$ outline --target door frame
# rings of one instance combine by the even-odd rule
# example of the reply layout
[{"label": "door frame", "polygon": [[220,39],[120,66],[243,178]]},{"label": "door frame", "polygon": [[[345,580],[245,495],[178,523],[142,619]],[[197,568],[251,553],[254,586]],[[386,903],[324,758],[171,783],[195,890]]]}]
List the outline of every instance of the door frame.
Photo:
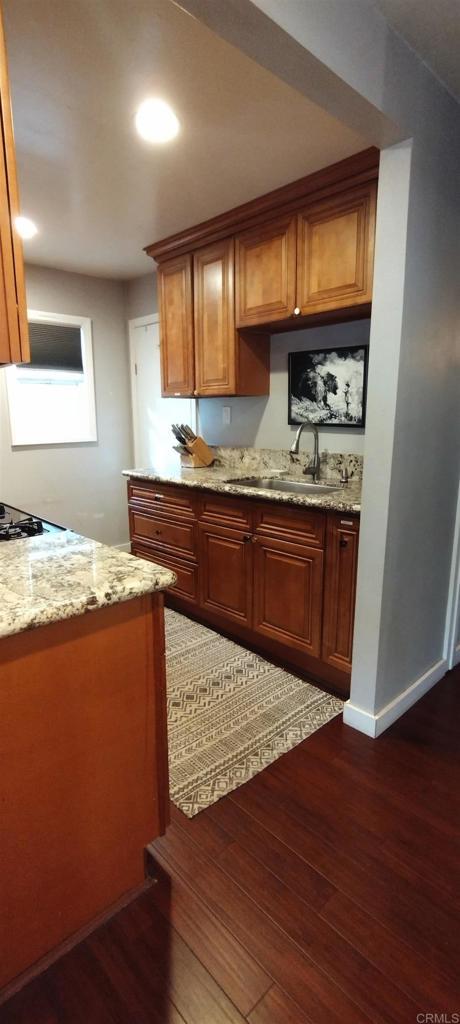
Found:
[{"label": "door frame", "polygon": [[[133,446],[133,460],[136,461],[136,453],[139,449],[139,442],[136,413],[137,407],[137,387],[136,380],[137,376],[135,354],[135,332],[137,328],[160,324],[160,318],[159,313],[155,312],[144,316],[131,319],[128,320],[129,359],[130,377],[131,415]],[[197,434],[197,399],[190,398],[190,427]]]}]

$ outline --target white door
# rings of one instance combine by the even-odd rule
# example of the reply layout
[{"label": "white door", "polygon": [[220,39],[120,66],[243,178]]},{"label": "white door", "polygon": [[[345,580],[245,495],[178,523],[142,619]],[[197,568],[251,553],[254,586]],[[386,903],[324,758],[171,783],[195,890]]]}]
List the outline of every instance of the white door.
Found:
[{"label": "white door", "polygon": [[173,445],[177,443],[171,431],[171,423],[188,423],[194,430],[195,424],[195,400],[186,398],[178,399],[161,397],[161,388],[159,325],[156,317],[149,322],[143,317],[141,321],[129,321],[133,418],[134,448],[134,459],[136,468],[146,468],[154,466],[161,471],[178,464],[179,457],[173,450]]}]

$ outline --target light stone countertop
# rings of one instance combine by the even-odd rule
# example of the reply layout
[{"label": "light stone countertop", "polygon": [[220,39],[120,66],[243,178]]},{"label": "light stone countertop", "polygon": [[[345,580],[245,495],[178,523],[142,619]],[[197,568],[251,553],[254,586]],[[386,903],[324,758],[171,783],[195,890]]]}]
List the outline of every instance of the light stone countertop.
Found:
[{"label": "light stone countertop", "polygon": [[[211,467],[207,469],[192,469],[173,466],[169,469],[156,470],[154,466],[146,469],[131,469],[123,471],[123,475],[130,478],[155,482],[176,484],[187,487],[254,499],[263,499],[292,506],[308,507],[344,513],[361,514],[361,479],[352,479],[347,485],[335,484],[330,492],[317,495],[313,493],[306,494],[249,487],[237,483],[238,478],[259,476],[276,477],[281,474],[265,469],[258,472],[226,467]],[[290,474],[294,480],[310,483],[310,479],[298,472]],[[330,478],[327,483],[332,484]]]},{"label": "light stone countertop", "polygon": [[132,599],[170,586],[177,580],[173,572],[160,566],[68,531],[20,539],[0,543],[0,638],[44,625],[81,615],[89,611]]}]

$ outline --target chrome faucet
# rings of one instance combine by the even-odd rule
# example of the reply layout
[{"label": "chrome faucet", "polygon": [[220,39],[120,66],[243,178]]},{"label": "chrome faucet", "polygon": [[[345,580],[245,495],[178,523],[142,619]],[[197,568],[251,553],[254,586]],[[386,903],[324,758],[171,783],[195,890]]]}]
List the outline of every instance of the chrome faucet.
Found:
[{"label": "chrome faucet", "polygon": [[309,474],[313,477],[313,482],[318,483],[320,472],[319,439],[318,427],[315,424],[305,420],[298,428],[295,439],[290,449],[290,454],[298,454],[301,434],[306,427],[310,427],[314,435],[314,447],[313,462],[310,466],[306,466],[303,471],[304,474]]}]

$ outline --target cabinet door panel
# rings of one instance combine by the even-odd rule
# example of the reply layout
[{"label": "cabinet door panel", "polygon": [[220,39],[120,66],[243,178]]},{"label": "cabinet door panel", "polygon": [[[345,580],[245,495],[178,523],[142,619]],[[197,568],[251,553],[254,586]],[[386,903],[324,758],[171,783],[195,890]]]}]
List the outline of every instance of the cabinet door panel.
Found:
[{"label": "cabinet door panel", "polygon": [[298,217],[297,294],[297,302],[302,314],[331,310],[370,302],[372,298],[372,287],[375,219],[376,185],[373,183],[308,205]]},{"label": "cabinet door panel", "polygon": [[261,226],[244,232],[237,236],[235,242],[236,292],[236,327],[262,324],[292,316],[295,305],[296,281],[296,217],[284,217],[272,222],[265,227]]},{"label": "cabinet door panel", "polygon": [[19,212],[19,203],[17,183],[15,154],[7,62],[1,11],[0,12],[0,364],[30,361],[22,245],[20,237],[14,227],[14,221]]},{"label": "cabinet door panel", "polygon": [[345,671],[351,671],[355,600],[359,529],[358,521],[348,517],[329,515],[327,529],[326,566],[324,612],[323,643],[322,657],[325,662]]},{"label": "cabinet door panel", "polygon": [[190,255],[184,255],[162,264],[158,270],[160,309],[161,362],[162,372],[162,392],[164,396],[182,396],[192,395],[194,391],[193,326],[192,259]]},{"label": "cabinet door panel", "polygon": [[323,573],[323,554],[322,550],[257,537],[254,547],[254,628],[259,633],[319,657],[321,645],[322,589]]},{"label": "cabinet door panel", "polygon": [[234,323],[234,248],[233,239],[227,239],[198,250],[194,256],[195,353],[196,393],[200,395],[212,395],[233,394],[236,390],[236,337]]},{"label": "cabinet door panel", "polygon": [[222,614],[247,626],[251,625],[252,557],[252,548],[250,535],[221,527],[200,524],[200,603],[203,608]]}]

